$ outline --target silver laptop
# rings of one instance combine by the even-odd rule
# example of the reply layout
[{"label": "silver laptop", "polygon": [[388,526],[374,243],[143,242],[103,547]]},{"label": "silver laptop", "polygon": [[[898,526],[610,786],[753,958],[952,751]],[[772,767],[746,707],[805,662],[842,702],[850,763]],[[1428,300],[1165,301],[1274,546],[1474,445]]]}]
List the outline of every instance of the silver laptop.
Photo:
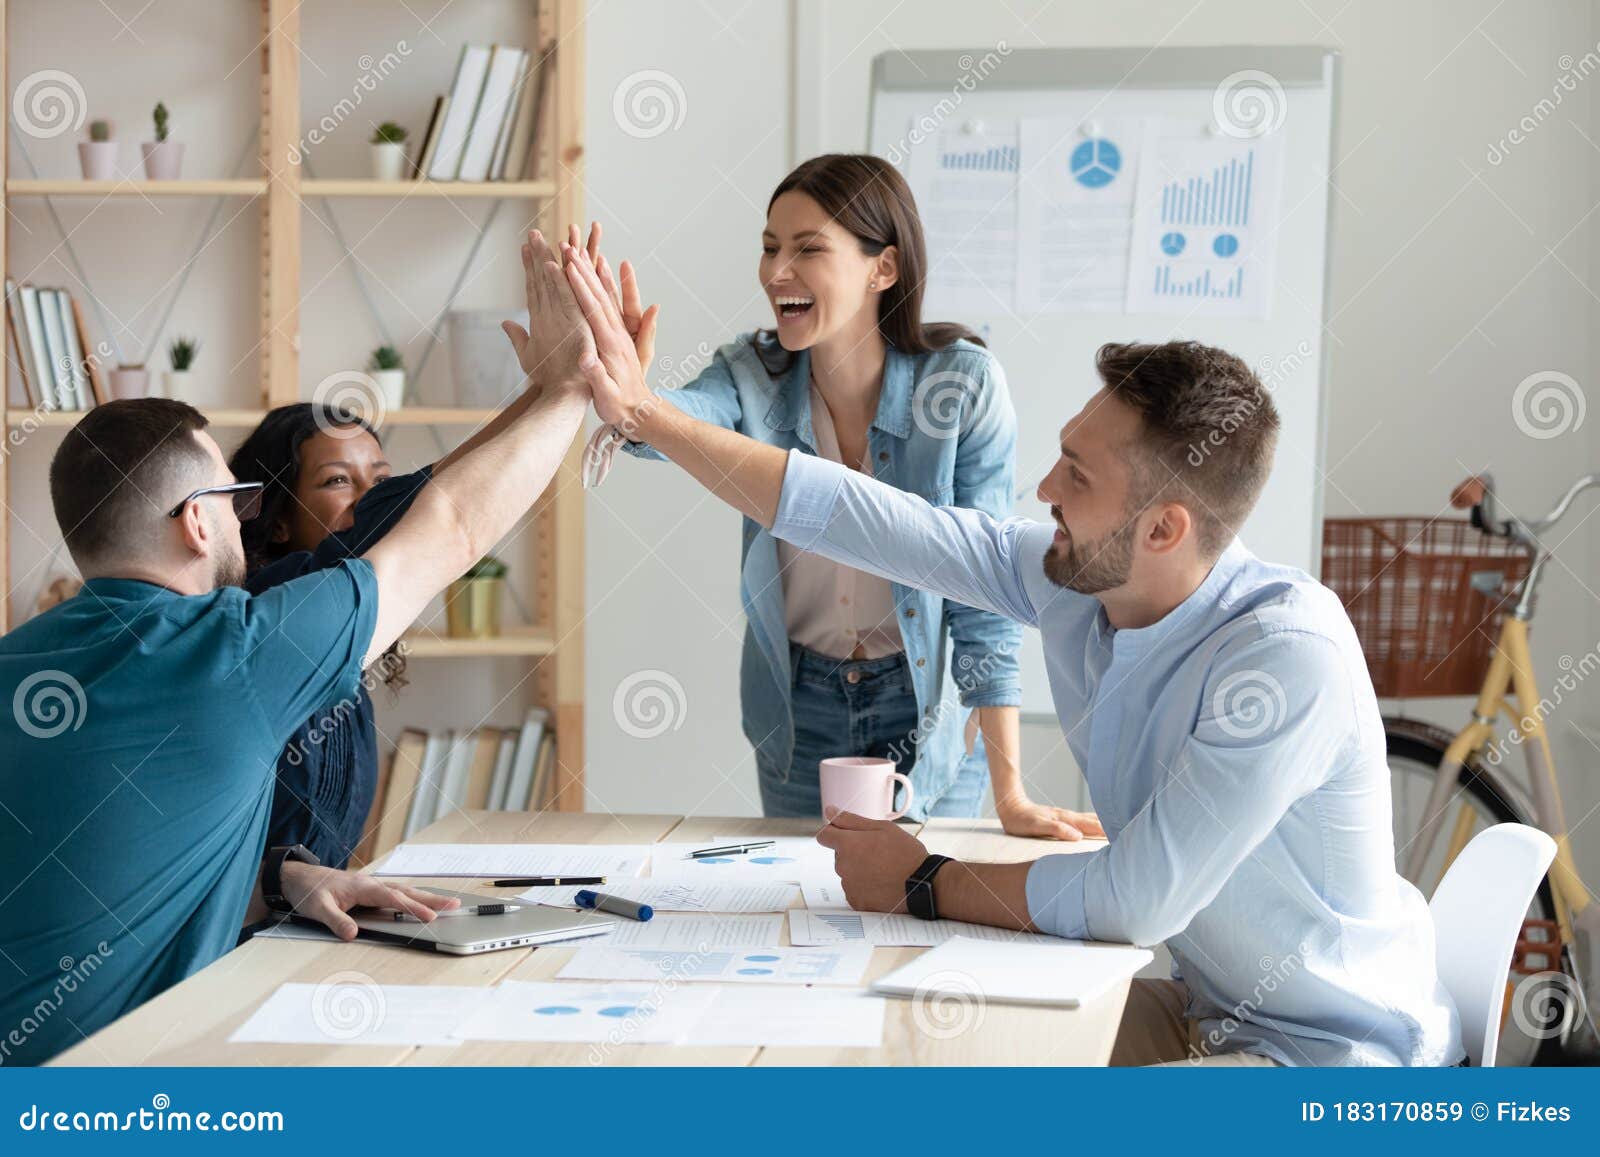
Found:
[{"label": "silver laptop", "polygon": [[[396,921],[391,912],[352,914],[360,930],[359,937],[398,944],[422,950],[462,955],[554,943],[602,934],[614,928],[618,919],[607,915],[538,905],[524,901],[506,900],[522,906],[499,915],[443,915],[428,924]],[[501,902],[485,895],[464,893],[428,887],[426,891],[459,898],[463,905]]]}]

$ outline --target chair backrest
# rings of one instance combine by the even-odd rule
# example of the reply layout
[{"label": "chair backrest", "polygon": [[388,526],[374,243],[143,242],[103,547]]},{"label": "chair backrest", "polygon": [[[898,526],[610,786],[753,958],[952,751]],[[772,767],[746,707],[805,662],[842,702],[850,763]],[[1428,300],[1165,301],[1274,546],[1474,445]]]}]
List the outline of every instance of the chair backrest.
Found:
[{"label": "chair backrest", "polygon": [[1505,990],[1512,953],[1531,900],[1556,852],[1556,844],[1547,833],[1522,824],[1504,823],[1485,830],[1470,841],[1444,875],[1430,903],[1436,934],[1438,973],[1458,1008],[1465,1046],[1473,1065],[1494,1066]]}]

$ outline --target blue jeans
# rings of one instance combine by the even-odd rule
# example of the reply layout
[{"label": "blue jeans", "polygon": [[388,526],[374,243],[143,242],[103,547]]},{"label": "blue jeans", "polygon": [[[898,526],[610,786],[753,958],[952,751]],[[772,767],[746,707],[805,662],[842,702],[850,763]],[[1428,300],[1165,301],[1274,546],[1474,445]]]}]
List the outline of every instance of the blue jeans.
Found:
[{"label": "blue jeans", "polygon": [[[913,770],[918,754],[915,739],[919,717],[910,668],[903,654],[869,660],[840,660],[819,654],[791,642],[793,679],[791,695],[796,747],[788,769],[757,763],[764,815],[783,817],[821,817],[819,761],[845,755],[893,758],[899,771],[913,777],[914,787],[921,787]],[[958,777],[936,801],[915,797],[910,815],[978,816],[987,783],[986,762],[981,743],[963,761]],[[897,806],[901,806],[903,792],[896,788]]]}]

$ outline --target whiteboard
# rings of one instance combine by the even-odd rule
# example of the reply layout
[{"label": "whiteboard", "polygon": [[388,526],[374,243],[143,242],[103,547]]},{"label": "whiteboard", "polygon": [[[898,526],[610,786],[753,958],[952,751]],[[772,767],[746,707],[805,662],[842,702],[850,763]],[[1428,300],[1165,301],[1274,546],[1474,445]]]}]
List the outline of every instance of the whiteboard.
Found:
[{"label": "whiteboard", "polygon": [[[1099,387],[1092,356],[1103,342],[1192,339],[1232,351],[1270,380],[1282,425],[1273,473],[1240,538],[1257,556],[1317,573],[1319,565],[1327,367],[1324,333],[1329,229],[1329,177],[1334,140],[1338,54],[1320,47],[1149,49],[1012,49],[975,84],[970,81],[990,49],[887,53],[874,60],[868,147],[906,170],[910,154],[935,133],[956,125],[983,131],[1024,118],[1078,119],[1089,125],[1120,118],[1172,117],[1210,126],[1219,84],[1248,69],[1268,74],[1281,88],[1283,146],[1275,276],[1267,319],[1098,312],[1043,315],[1001,310],[984,317],[926,315],[927,320],[962,321],[981,333],[1005,370],[1019,421],[1016,513],[1045,520],[1049,509],[1035,498],[1035,485],[1058,457],[1058,430]],[[1024,715],[1054,717],[1038,635],[1027,630],[1021,663]]]}]

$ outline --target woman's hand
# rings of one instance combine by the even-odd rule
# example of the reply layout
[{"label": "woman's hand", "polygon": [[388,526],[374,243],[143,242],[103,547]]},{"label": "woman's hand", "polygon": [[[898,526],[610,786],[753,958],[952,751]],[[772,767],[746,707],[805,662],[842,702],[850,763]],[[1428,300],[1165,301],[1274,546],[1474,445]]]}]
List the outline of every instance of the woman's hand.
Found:
[{"label": "woman's hand", "polygon": [[996,801],[996,810],[1006,834],[1022,837],[1052,839],[1073,842],[1086,838],[1105,839],[1105,833],[1095,813],[1074,811],[1035,803],[1022,794]]},{"label": "woman's hand", "polygon": [[623,325],[633,342],[640,367],[647,378],[653,359],[659,306],[654,304],[643,310],[636,273],[630,262],[624,260],[620,268],[620,287],[608,263],[600,251],[602,228],[599,221],[591,223],[587,244],[580,244],[579,227],[575,224],[569,226],[568,245],[586,256],[589,264],[599,275],[602,286],[620,315]]},{"label": "woman's hand", "polygon": [[621,307],[605,289],[597,270],[590,264],[584,251],[568,243],[562,249],[567,280],[593,340],[578,365],[592,391],[595,410],[602,420],[618,428],[625,436],[632,437],[640,422],[659,401],[647,387],[633,340],[623,321]]},{"label": "woman's hand", "polygon": [[520,367],[534,386],[569,383],[580,378],[578,362],[588,344],[587,330],[572,298],[566,288],[556,257],[538,230],[529,231],[520,255],[524,269],[528,329],[510,320],[501,325],[514,347]]},{"label": "woman's hand", "polygon": [[281,879],[284,896],[297,914],[318,920],[343,940],[354,940],[359,927],[346,913],[354,907],[385,908],[408,913],[423,922],[432,922],[435,912],[459,907],[459,900],[403,885],[388,885],[372,875],[339,870],[291,861],[283,865]]}]

